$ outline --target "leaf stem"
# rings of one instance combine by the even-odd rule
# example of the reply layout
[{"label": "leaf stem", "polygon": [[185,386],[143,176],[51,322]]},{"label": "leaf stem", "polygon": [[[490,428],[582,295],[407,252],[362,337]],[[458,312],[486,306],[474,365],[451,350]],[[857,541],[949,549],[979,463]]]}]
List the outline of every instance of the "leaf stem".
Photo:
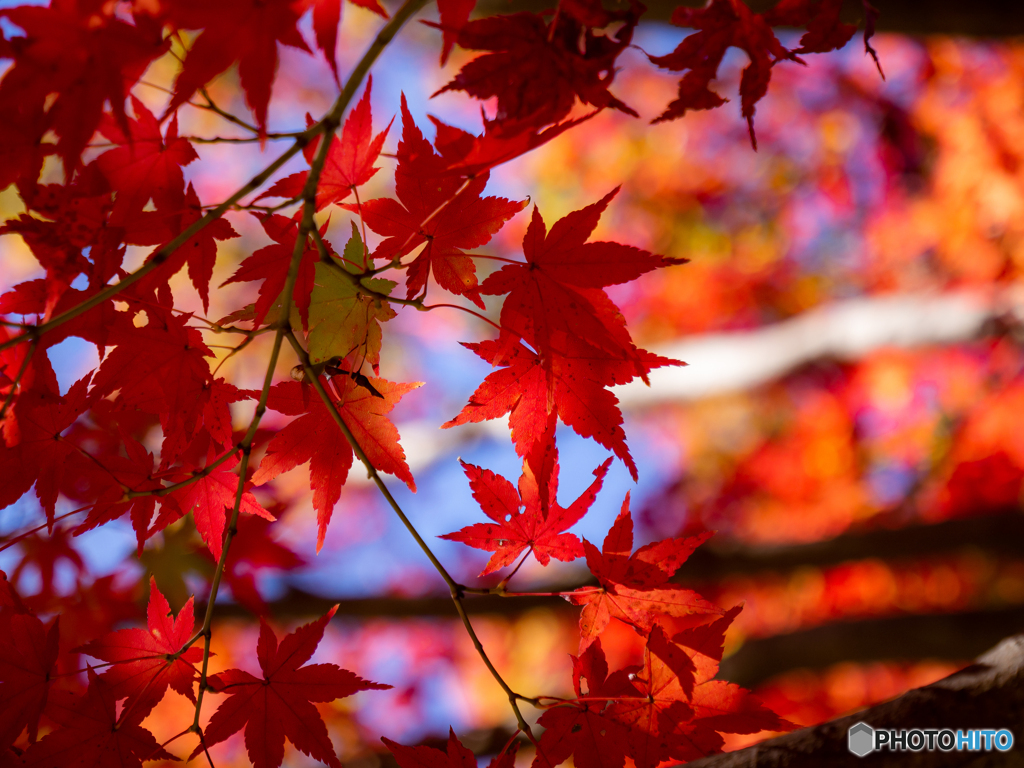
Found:
[{"label": "leaf stem", "polygon": [[470,314],[484,321],[500,331],[503,327],[481,314],[473,310],[463,306],[455,304],[443,303],[422,306],[424,310],[429,310],[440,308],[451,308],[460,310]]},{"label": "leaf stem", "polygon": [[2,424],[13,401],[21,380],[26,372],[29,364],[34,354],[38,344],[38,339],[35,339],[31,344],[12,383],[10,390],[5,398],[2,406],[0,406],[0,424]]}]

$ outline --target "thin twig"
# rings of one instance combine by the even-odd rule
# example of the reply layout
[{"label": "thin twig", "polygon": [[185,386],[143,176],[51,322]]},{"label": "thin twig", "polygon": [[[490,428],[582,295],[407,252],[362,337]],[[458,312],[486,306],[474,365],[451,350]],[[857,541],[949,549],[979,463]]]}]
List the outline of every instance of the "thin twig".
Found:
[{"label": "thin twig", "polygon": [[500,325],[491,320],[485,316],[473,310],[463,306],[455,304],[443,303],[422,306],[424,310],[430,310],[440,308],[451,308],[460,310],[472,315],[484,321],[500,331],[505,329]]},{"label": "thin twig", "polygon": [[259,134],[259,128],[252,125],[231,113],[221,108],[215,103],[205,87],[198,89],[198,91],[207,102],[207,106],[193,105],[214,112],[227,121],[239,126],[255,134]]},{"label": "thin twig", "polygon": [[[316,229],[313,218],[317,185],[328,155],[329,139],[340,124],[341,118],[373,63],[405,22],[425,4],[426,0],[408,0],[381,30],[351,75],[329,113],[315,127],[329,138],[321,142],[310,168],[302,195],[303,205],[302,216],[283,292],[284,301],[259,402],[248,430],[239,445],[242,452],[236,496],[222,547],[222,551],[214,575],[202,628],[176,655],[181,654],[201,636],[205,642],[192,731],[198,733],[205,749],[202,730],[199,724],[203,699],[207,686],[213,612],[231,543],[236,533],[253,441],[266,406],[283,339],[294,340],[294,334],[290,326],[290,314],[302,256],[306,248],[309,232]],[[304,360],[308,368],[308,356]]]},{"label": "thin twig", "polygon": [[495,680],[507,695],[520,729],[536,744],[535,738],[518,705],[518,701],[528,699],[513,691],[492,663],[474,629],[463,604],[465,587],[453,579],[404,512],[357,441],[311,365],[308,354],[290,329],[286,336],[299,358],[307,377],[360,461],[366,469],[369,478],[373,481],[415,541],[447,584],[455,607],[478,654]]},{"label": "thin twig", "polygon": [[37,347],[38,340],[33,340],[12,383],[11,387],[0,409],[0,424],[2,424],[13,401],[21,380],[25,373]]}]

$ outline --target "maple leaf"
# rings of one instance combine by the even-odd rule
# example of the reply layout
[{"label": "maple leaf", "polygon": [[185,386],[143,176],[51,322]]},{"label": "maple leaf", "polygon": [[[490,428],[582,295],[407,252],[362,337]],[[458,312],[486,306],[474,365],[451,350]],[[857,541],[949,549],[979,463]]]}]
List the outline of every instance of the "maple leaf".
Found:
[{"label": "maple leaf", "polygon": [[685,616],[696,613],[722,614],[721,610],[693,591],[665,584],[696,548],[711,536],[711,531],[688,538],[668,539],[647,545],[632,553],[633,529],[628,492],[619,515],[607,535],[600,551],[584,538],[583,544],[588,566],[599,582],[599,587],[581,587],[570,596],[572,603],[584,607],[580,618],[581,640],[581,653],[599,636],[612,618],[618,618],[646,636],[651,632],[659,616]]},{"label": "maple leaf", "polygon": [[694,663],[684,651],[670,642],[660,626],[655,626],[650,633],[645,651],[643,667],[626,668],[638,695],[634,698],[614,702],[609,706],[608,715],[629,727],[628,752],[638,766],[656,766],[666,760],[692,760],[720,750],[723,742],[709,726],[699,729],[687,724],[693,718],[694,712],[689,703],[694,689]]},{"label": "maple leaf", "polygon": [[[40,717],[47,703],[58,654],[59,617],[48,628],[37,618],[31,614],[19,613],[4,617],[0,623],[0,709],[0,753],[14,742],[27,726],[30,741],[35,741]],[[16,595],[10,590],[5,577],[2,582],[11,599],[11,608],[16,605]]]},{"label": "maple leaf", "polygon": [[[266,569],[293,569],[306,563],[306,559],[272,538],[270,530],[270,521],[260,517],[249,516],[239,519],[236,533],[233,539],[224,574],[225,583],[230,587],[233,598],[255,614],[266,614],[267,606],[257,585],[256,574]],[[212,565],[216,564],[211,555],[206,553]]]},{"label": "maple leaf", "polygon": [[[335,605],[327,614],[285,636],[280,643],[267,623],[262,618],[257,646],[257,657],[263,676],[259,678],[240,669],[231,669],[208,678],[212,691],[230,694],[220,704],[204,731],[205,745],[211,746],[224,740],[244,727],[247,753],[255,768],[278,768],[283,761],[285,737],[303,753],[334,768],[341,768],[322,718],[312,702],[329,702],[365,690],[386,690],[392,686],[367,681],[333,664],[306,664],[320,643],[326,626],[337,610]],[[204,752],[200,743],[189,760]]]},{"label": "maple leaf", "polygon": [[382,335],[380,323],[393,319],[396,315],[388,302],[367,293],[362,287],[377,294],[389,295],[397,283],[381,278],[359,279],[372,265],[368,263],[366,250],[353,221],[352,235],[340,259],[335,258],[329,263],[319,261],[315,266],[315,282],[310,296],[308,346],[311,363],[318,364],[334,357],[345,358],[357,351],[364,360],[375,367],[379,364]]},{"label": "maple leaf", "polygon": [[138,768],[143,761],[160,759],[171,760],[177,759],[163,749],[148,730],[140,726],[138,713],[126,709],[122,718],[116,717],[116,703],[113,692],[89,667],[87,671],[89,686],[82,696],[61,690],[53,691],[46,714],[60,726],[27,749],[22,759],[22,765],[48,768],[57,765],[117,766],[117,768]]},{"label": "maple leaf", "polygon": [[135,407],[145,412],[159,416],[166,445],[191,438],[209,395],[212,376],[205,358],[214,356],[204,342],[200,331],[188,325],[191,315],[176,315],[161,306],[149,304],[145,308],[146,325],[137,328],[130,324],[120,325],[110,332],[108,341],[116,346],[104,359],[95,377],[93,394],[102,397],[119,390],[117,404],[120,409]]},{"label": "maple leaf", "polygon": [[556,14],[549,22],[542,15],[526,12],[488,17],[465,23],[458,32],[457,41],[461,48],[488,52],[465,65],[455,78],[433,95],[453,90],[461,90],[480,100],[497,98],[496,121],[505,133],[512,134],[558,122],[570,114],[576,100],[600,108],[611,107],[636,117],[636,112],[610,93],[608,89],[614,78],[616,57],[630,44],[634,28],[645,7],[633,0],[627,10],[608,13],[608,23],[621,21],[621,27],[613,33],[601,34],[569,13]]},{"label": "maple leaf", "polygon": [[842,48],[850,39],[856,31],[857,25],[843,23],[840,19],[842,4],[841,0],[782,0],[761,15],[770,26],[805,27],[808,31],[800,38],[799,47],[792,53],[821,53]]},{"label": "maple leaf", "polygon": [[585,339],[590,346],[636,359],[643,376],[646,371],[625,327],[621,314],[604,291],[605,287],[627,282],[657,268],[686,263],[686,259],[668,258],[633,247],[611,242],[587,242],[607,205],[619,191],[618,186],[598,202],[567,215],[553,225],[549,232],[536,206],[523,242],[525,263],[507,264],[487,278],[481,287],[481,293],[488,295],[507,295],[501,311],[501,325],[506,343],[513,344],[517,338],[526,340],[542,355],[555,350],[566,355],[568,339]]},{"label": "maple leaf", "polygon": [[174,619],[169,604],[157,587],[155,579],[150,577],[150,597],[147,611],[148,629],[124,629],[113,632],[74,650],[113,665],[100,676],[112,696],[118,700],[125,698],[124,710],[132,710],[132,716],[141,719],[162,699],[168,687],[195,702],[193,687],[197,675],[194,664],[202,660],[204,651],[198,647],[190,648],[175,658],[192,635],[195,628],[192,597]]},{"label": "maple leaf", "polygon": [[[159,516],[150,535],[165,528],[184,515],[191,513],[197,529],[214,558],[218,560],[221,556],[225,525],[227,520],[227,511],[233,509],[240,480],[237,474],[229,470],[238,463],[238,457],[234,456],[215,470],[206,474],[188,485],[172,492],[166,496]],[[245,490],[241,496],[240,512],[273,521],[274,517],[261,506],[251,491]],[[183,476],[171,479],[184,480],[187,476]]]},{"label": "maple leaf", "polygon": [[[331,68],[336,84],[339,84],[336,54],[338,26],[341,20],[342,0],[312,0],[313,11],[312,20],[317,45],[323,52]],[[389,18],[387,13],[377,0],[348,0],[355,5],[362,7],[375,13],[384,18]]]},{"label": "maple leaf", "polygon": [[37,533],[22,539],[19,543],[21,558],[11,574],[12,580],[17,584],[27,569],[36,570],[41,584],[40,590],[34,597],[39,600],[47,601],[57,596],[54,577],[61,565],[68,570],[73,570],[76,583],[87,573],[86,565],[80,553],[72,544],[70,530],[57,526],[48,534]]},{"label": "maple leaf", "polygon": [[151,534],[150,527],[156,505],[156,496],[148,495],[125,500],[125,488],[131,491],[153,491],[163,488],[163,483],[154,478],[155,466],[154,456],[136,441],[124,434],[124,445],[127,458],[116,455],[104,456],[103,465],[109,476],[110,483],[96,494],[96,502],[84,521],[74,530],[77,535],[130,513],[130,519],[137,538],[139,553]]},{"label": "maple leaf", "polygon": [[424,137],[412,118],[403,94],[402,105],[403,137],[398,149],[399,164],[396,173],[396,193],[399,199],[381,198],[368,201],[357,207],[345,206],[360,213],[368,228],[386,237],[374,252],[374,259],[395,260],[426,244],[422,251],[407,267],[407,298],[413,298],[423,289],[431,272],[441,287],[457,295],[464,295],[482,308],[484,304],[478,293],[475,262],[464,251],[486,244],[515,213],[525,208],[525,202],[510,201],[504,198],[479,196],[488,182],[486,173],[465,183],[453,176],[443,177],[447,164]]},{"label": "maple leaf", "polygon": [[436,128],[435,146],[448,165],[444,175],[455,174],[465,178],[476,177],[496,166],[507,162],[550,141],[570,129],[588,120],[597,114],[596,110],[582,117],[563,121],[542,130],[530,129],[507,135],[501,130],[501,126],[493,121],[484,120],[484,135],[477,136],[444,123],[432,116],[428,116]]},{"label": "maple leaf", "polygon": [[764,731],[788,731],[796,729],[797,725],[780,717],[769,709],[755,696],[741,687],[723,680],[709,680],[695,687],[691,702],[695,717],[702,726],[723,733],[749,734]]},{"label": "maple leaf", "polygon": [[[627,282],[652,269],[686,262],[615,243],[586,243],[605,208],[617,192],[617,187],[601,201],[560,219],[548,230],[536,207],[522,244],[526,263],[507,264],[483,281],[479,293],[491,295],[507,294],[501,315],[502,330],[498,340],[467,346],[492,365],[507,367],[486,377],[461,413],[443,427],[498,418],[508,414],[517,453],[522,457],[530,453],[553,413],[584,437],[593,437],[623,460],[636,480],[637,468],[627,446],[617,399],[604,387],[646,377],[651,369],[680,363],[637,348],[630,337],[622,314],[604,291],[605,287]],[[526,349],[523,340],[537,351]]]},{"label": "maple leaf", "polygon": [[277,42],[310,52],[296,25],[304,10],[301,4],[288,0],[227,0],[213,4],[200,0],[181,0],[169,5],[169,21],[180,29],[202,29],[187,55],[174,85],[174,93],[165,113],[169,114],[189,100],[193,94],[236,61],[243,91],[261,132],[266,130],[267,112],[278,61]]},{"label": "maple leaf", "polygon": [[[187,265],[190,280],[203,301],[204,311],[209,310],[209,286],[217,256],[217,241],[230,239],[240,236],[226,219],[221,218],[211,222],[195,235],[172,252],[160,267],[138,282],[139,289],[166,289],[170,277]],[[155,211],[145,211],[136,215],[125,238],[127,242],[137,245],[162,245],[167,243],[202,217],[205,212],[191,182],[184,192],[163,196]],[[147,258],[147,263],[153,259],[160,248]]]},{"label": "maple leaf", "polygon": [[[31,281],[23,286],[33,286],[28,295],[22,294],[18,303],[26,304],[34,297],[37,307],[31,310],[48,316],[62,300],[77,276],[83,273],[89,277],[90,287],[95,292],[117,272],[123,259],[124,248],[118,241],[119,230],[107,227],[107,218],[113,203],[108,181],[93,163],[79,169],[71,183],[66,185],[25,183],[21,194],[27,208],[39,216],[26,213],[9,220],[0,227],[0,233],[19,234],[46,272],[45,282]],[[57,343],[48,333],[41,341],[47,346]],[[65,338],[70,330],[62,328],[58,332]]]},{"label": "maple leaf", "polygon": [[[710,82],[715,78],[725,52],[730,46],[741,48],[750,58],[742,73],[740,82],[741,112],[747,123],[752,146],[756,151],[757,145],[753,122],[756,104],[767,92],[773,66],[780,61],[787,60],[803,63],[797,54],[826,52],[843,47],[856,31],[856,26],[840,21],[841,0],[783,0],[765,13],[753,13],[742,0],[711,0],[705,8],[677,7],[670,20],[677,26],[694,28],[700,31],[685,38],[671,54],[649,58],[660,68],[686,72],[679,83],[678,96],[654,122],[680,118],[689,110],[704,110],[721,106],[727,100],[710,90]],[[791,50],[782,45],[772,31],[772,26],[807,27],[797,49]],[[873,29],[872,7],[865,3],[868,21],[865,37],[865,48],[878,65],[877,57],[869,42]]]},{"label": "maple leaf", "polygon": [[736,606],[711,622],[686,628],[672,637],[671,645],[684,651],[693,662],[695,685],[689,700],[696,720],[702,728],[709,728],[721,733],[756,733],[763,730],[774,731],[787,731],[798,727],[768,709],[748,691],[726,681],[714,680],[722,657],[725,632],[741,610],[741,606]]},{"label": "maple leaf", "polygon": [[152,198],[157,208],[172,206],[185,188],[182,167],[199,158],[188,140],[178,137],[177,115],[170,121],[165,136],[161,135],[160,124],[142,102],[132,95],[132,102],[135,119],[129,122],[130,132],[126,135],[111,121],[100,129],[104,136],[119,146],[100,155],[96,162],[117,194],[108,223],[113,226],[123,226],[142,211],[148,201]]},{"label": "maple leaf", "polygon": [[685,262],[616,243],[586,242],[617,189],[597,203],[570,214],[554,224],[549,233],[536,207],[523,242],[526,263],[507,264],[486,279],[479,292],[490,295],[508,294],[501,310],[501,333],[498,340],[467,346],[493,365],[507,366],[487,377],[458,416],[443,427],[501,417],[508,412],[518,455],[529,454],[553,413],[584,437],[590,437],[617,453],[636,479],[638,472],[626,445],[617,398],[604,387],[625,383],[638,376],[645,380],[651,368],[679,363],[635,348],[622,316],[603,288],[633,279],[656,268]]},{"label": "maple leaf", "polygon": [[[313,491],[313,504],[318,516],[317,552],[322,547],[328,524],[353,460],[352,448],[311,386],[293,382],[282,382],[271,388],[267,407],[297,417],[274,436],[252,481],[254,485],[260,485],[295,467],[310,462],[310,486]],[[398,384],[375,378],[367,379],[380,398],[348,376],[331,377],[327,389],[343,420],[374,467],[397,477],[415,491],[415,484],[398,441],[398,431],[386,417],[403,395],[422,385],[418,383]]]},{"label": "maple leaf", "polygon": [[[372,86],[372,76],[370,76],[363,96],[347,117],[343,127],[340,141],[332,139],[318,183],[316,198],[316,209],[320,210],[333,203],[340,203],[349,197],[357,187],[363,185],[373,177],[379,169],[373,165],[379,157],[385,139],[391,128],[391,123],[381,132],[373,136],[370,97]],[[302,194],[308,175],[308,171],[301,171],[280,179],[265,192],[256,198],[278,197],[295,198]],[[319,146],[319,138],[304,150],[307,161],[311,162]],[[313,123],[307,116],[307,127]]]},{"label": "maple leaf", "polygon": [[779,42],[763,15],[754,13],[740,0],[712,0],[707,7],[698,9],[679,7],[673,13],[671,20],[677,26],[697,28],[698,32],[685,38],[671,54],[649,58],[657,66],[674,71],[687,71],[679,83],[678,96],[654,122],[665,121],[683,116],[687,110],[703,110],[721,106],[726,100],[709,88],[727,48],[731,46],[740,47],[751,59],[741,75],[740,87],[742,114],[747,121],[752,145],[756,149],[753,119],[756,103],[767,91],[773,64],[782,59],[800,60]]},{"label": "maple leaf", "polygon": [[[547,425],[551,416],[556,415],[581,436],[593,439],[616,454],[626,465],[636,480],[637,468],[628,449],[617,398],[604,386],[621,382],[621,375],[608,376],[607,366],[594,365],[602,353],[578,341],[574,346],[580,351],[574,357],[550,356],[546,367],[543,359],[520,343],[508,350],[498,339],[479,343],[462,343],[487,362],[503,367],[487,376],[458,415],[441,426],[446,428],[498,418],[508,414],[513,441],[519,456],[527,456],[546,440]],[[649,356],[649,368],[675,361],[655,362],[654,356]],[[623,360],[616,368],[629,371],[629,364]]]},{"label": "maple leaf", "polygon": [[[256,251],[242,262],[232,276],[222,284],[263,280],[259,290],[259,297],[255,303],[254,327],[258,327],[278,302],[285,286],[298,232],[298,222],[285,216],[275,214],[260,220],[264,230],[275,242]],[[293,304],[302,320],[303,327],[307,326],[310,296],[315,280],[315,265],[319,258],[317,251],[307,243],[300,261]]]},{"label": "maple leaf", "polygon": [[88,387],[91,378],[90,374],[72,385],[64,397],[39,388],[20,394],[15,406],[15,419],[4,427],[4,442],[0,444],[0,508],[8,506],[22,496],[35,482],[37,495],[46,514],[48,526],[52,528],[58,491],[70,457],[77,454],[74,447],[60,436],[85,410],[90,398]]},{"label": "maple leaf", "polygon": [[[463,746],[451,727],[446,751],[427,746],[407,746],[399,744],[385,737],[380,738],[391,752],[400,768],[477,768],[477,760],[473,752]],[[518,742],[513,742],[511,746],[493,758],[487,768],[513,768],[518,747]]]},{"label": "maple leaf", "polygon": [[[638,695],[625,670],[609,673],[605,656],[599,641],[589,646],[579,657],[573,656],[573,682],[577,700],[545,710],[538,722],[546,729],[539,740],[539,748],[531,768],[541,768],[560,764],[573,755],[575,765],[597,768],[620,768],[624,765],[627,746],[628,730],[624,725],[604,715],[611,699]],[[587,680],[587,692],[582,691],[581,679]]]},{"label": "maple leaf", "polygon": [[574,534],[563,533],[587,513],[601,487],[611,461],[607,460],[594,471],[595,481],[567,508],[561,508],[555,499],[557,492],[558,465],[556,457],[550,478],[539,483],[533,468],[525,461],[518,491],[505,477],[461,461],[476,500],[492,523],[478,523],[440,537],[448,540],[459,541],[476,548],[494,552],[480,576],[486,575],[513,563],[522,551],[529,548],[541,565],[547,565],[552,557],[567,563],[583,555],[582,544]]},{"label": "maple leaf", "polygon": [[444,66],[458,38],[460,32],[467,22],[476,5],[476,0],[440,0],[437,4],[440,18],[440,23],[436,25],[442,30],[443,36],[442,50],[440,56],[440,67]]},{"label": "maple leaf", "polygon": [[0,58],[14,58],[14,63],[0,82],[0,113],[4,114],[4,123],[16,130],[4,130],[4,137],[13,143],[0,158],[0,183],[6,186],[19,178],[34,183],[44,154],[38,147],[46,131],[53,130],[58,137],[56,150],[63,162],[66,179],[70,179],[80,164],[80,155],[102,119],[103,104],[108,101],[116,119],[127,133],[127,120],[124,109],[125,95],[150,63],[164,53],[168,44],[161,37],[160,25],[144,14],[135,15],[135,27],[116,17],[113,5],[102,9],[96,3],[58,3],[48,7],[22,6],[3,10],[0,14],[26,34],[7,40],[0,50]]}]

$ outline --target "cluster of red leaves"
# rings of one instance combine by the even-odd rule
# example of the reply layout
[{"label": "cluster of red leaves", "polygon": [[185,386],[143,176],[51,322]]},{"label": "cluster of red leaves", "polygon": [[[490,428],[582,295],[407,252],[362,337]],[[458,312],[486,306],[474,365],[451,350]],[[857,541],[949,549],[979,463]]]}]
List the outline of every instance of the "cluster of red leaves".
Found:
[{"label": "cluster of red leaves", "polygon": [[[757,149],[753,121],[756,104],[767,92],[773,66],[784,59],[802,63],[799,54],[826,52],[842,48],[856,32],[856,26],[840,21],[841,0],[783,0],[764,13],[755,14],[740,0],[711,0],[705,8],[696,9],[683,6],[676,9],[671,18],[673,24],[700,30],[682,41],[671,54],[651,58],[652,62],[665,69],[685,72],[679,84],[678,96],[655,122],[678,118],[690,110],[712,109],[727,101],[708,87],[716,77],[724,54],[729,47],[741,48],[750,59],[741,76],[740,87],[742,114],[747,121],[752,145]],[[807,28],[796,49],[784,47],[772,31],[773,26]],[[878,62],[870,43],[877,11],[865,0],[864,5],[867,21],[864,38],[865,49]]]},{"label": "cluster of red leaves", "polygon": [[[29,611],[0,572],[0,739],[1,755],[12,764],[31,766],[66,764],[126,766],[156,759],[177,759],[165,751],[141,723],[170,688],[195,701],[196,664],[203,659],[203,650],[193,645],[197,637],[191,598],[175,617],[152,579],[148,612],[148,629],[117,629],[73,651],[105,662],[106,668],[101,674],[86,666],[87,686],[83,692],[73,689],[73,678],[57,675],[60,635],[59,617],[46,624]],[[231,693],[204,732],[207,747],[245,727],[250,760],[259,768],[280,766],[286,735],[298,749],[334,767],[340,766],[314,702],[332,701],[363,690],[389,688],[363,679],[330,663],[301,666],[311,658],[335,609],[326,615],[297,629],[279,642],[268,624],[262,622],[257,654],[263,678],[233,668],[208,679],[210,690]],[[26,727],[32,744],[15,762],[8,748]],[[43,715],[56,725],[43,739],[35,739]]]},{"label": "cluster of red leaves", "polygon": [[[608,90],[615,76],[617,57],[630,45],[635,27],[647,7],[635,0],[624,10],[608,11],[599,0],[574,0],[560,3],[553,15],[524,12],[469,21],[465,0],[441,1],[441,27],[445,34],[444,61],[453,41],[465,49],[488,52],[468,63],[455,78],[437,93],[459,89],[480,100],[497,99],[496,114],[487,127],[499,133],[513,135],[564,120],[578,102],[600,109],[613,108],[636,117],[637,113]],[[654,122],[680,118],[688,111],[721,107],[726,99],[710,89],[727,48],[738,47],[751,58],[741,77],[740,90],[743,117],[747,120],[752,143],[756,149],[753,119],[756,104],[767,92],[773,66],[784,59],[802,63],[799,54],[829,52],[843,47],[856,31],[856,26],[840,21],[841,0],[783,0],[764,13],[753,13],[742,0],[710,0],[704,8],[678,7],[672,15],[672,24],[699,31],[685,38],[671,54],[649,57],[658,67],[685,73],[679,84],[679,95]],[[773,25],[807,29],[796,49],[787,49],[772,32]],[[870,41],[878,12],[865,0],[865,50],[878,62]]]},{"label": "cluster of red leaves", "polygon": [[[259,611],[264,606],[251,570],[268,565],[294,567],[302,560],[265,538],[272,515],[253,491],[307,462],[321,545],[355,455],[416,488],[389,411],[417,385],[378,379],[382,331],[401,302],[420,308],[431,284],[487,310],[486,297],[503,297],[496,338],[465,345],[495,367],[449,426],[508,416],[516,451],[525,460],[519,487],[481,468],[465,464],[475,496],[492,522],[469,527],[448,537],[494,552],[485,574],[510,565],[526,551],[543,563],[584,558],[599,584],[568,595],[583,610],[575,698],[548,708],[537,761],[647,766],[717,750],[723,734],[787,727],[740,690],[713,680],[722,636],[732,616],[668,580],[704,537],[665,540],[633,551],[628,501],[600,550],[566,531],[590,509],[611,459],[596,470],[594,483],[566,509],[558,504],[557,420],[612,451],[638,477],[611,388],[675,362],[637,348],[606,288],[685,261],[590,237],[618,190],[548,226],[535,207],[523,243],[523,257],[479,280],[474,256],[526,203],[483,195],[491,169],[552,139],[605,108],[636,114],[608,89],[645,7],[608,11],[596,0],[566,0],[554,11],[469,20],[472,2],[440,0],[445,58],[453,45],[484,52],[443,89],[497,102],[479,137],[435,120],[436,140],[427,141],[402,100],[394,198],[361,201],[355,190],[371,178],[391,126],[374,134],[369,86],[340,131],[303,146],[310,168],[327,140],[312,208],[338,205],[383,239],[371,252],[353,221],[351,240],[340,250],[325,240],[326,228],[305,234],[300,214],[259,216],[270,243],[244,259],[226,283],[260,283],[253,301],[214,323],[177,309],[168,281],[184,267],[207,311],[218,242],[239,236],[225,218],[210,219],[185,171],[200,155],[179,130],[178,111],[236,63],[256,138],[264,142],[280,44],[311,52],[298,23],[310,11],[315,41],[338,81],[336,53],[341,0],[142,1],[52,0],[51,6],[7,8],[0,17],[23,34],[0,38],[0,59],[12,60],[0,81],[0,189],[14,183],[27,211],[0,228],[23,239],[45,275],[0,295],[0,328],[0,509],[35,489],[49,536],[19,536],[25,556],[42,574],[42,592],[24,601],[5,579],[0,580],[0,759],[24,766],[66,762],[127,767],[170,756],[141,723],[169,689],[199,702],[208,691],[225,694],[193,755],[243,729],[249,757],[258,768],[278,768],[286,739],[315,760],[340,765],[315,704],[382,687],[330,664],[308,664],[334,611],[280,641],[263,621],[256,649],[262,678],[234,668],[206,678],[210,623],[196,631],[191,598],[176,616],[152,579],[147,629],[114,629],[132,598],[101,578],[75,594],[83,610],[64,612],[53,574],[58,560],[85,569],[67,537],[128,516],[141,552],[158,533],[166,544],[187,516],[236,598]],[[677,15],[700,30],[660,65],[692,70],[683,80],[694,99],[673,105],[663,119],[717,104],[707,87],[728,44],[744,48],[753,60],[740,85],[746,117],[766,90],[771,64],[795,54],[836,48],[852,35],[832,0],[787,0],[767,15],[752,15],[738,1],[714,0],[706,10]],[[235,433],[231,405],[259,397],[216,375],[203,331],[257,333],[287,329],[310,356],[302,381],[267,383],[265,406],[293,419],[276,432]],[[192,40],[159,118],[131,93],[146,67],[187,38]],[[72,335],[97,346],[101,363],[62,394],[47,351]],[[648,642],[642,665],[608,673],[600,647],[600,635],[613,618],[630,626]],[[445,756],[387,743],[403,765],[474,764],[453,735]],[[279,180],[261,195],[297,203],[311,175],[304,171]],[[784,50],[769,30],[772,23],[807,25],[799,50]],[[73,530],[56,526],[59,498],[87,514]],[[153,247],[140,274],[129,274],[123,262],[129,246]],[[53,155],[63,166],[64,184],[40,183],[44,162]],[[406,300],[391,296],[398,283],[376,275],[390,269],[404,272]],[[107,609],[88,621],[87,601],[103,603]],[[509,768],[515,750],[505,750],[493,768]],[[77,664],[82,655],[102,661],[104,671]],[[386,18],[377,0],[352,0]],[[254,447],[263,452],[258,464],[239,460]],[[576,100],[596,111],[573,119]],[[252,516],[229,529],[232,510]]]}]

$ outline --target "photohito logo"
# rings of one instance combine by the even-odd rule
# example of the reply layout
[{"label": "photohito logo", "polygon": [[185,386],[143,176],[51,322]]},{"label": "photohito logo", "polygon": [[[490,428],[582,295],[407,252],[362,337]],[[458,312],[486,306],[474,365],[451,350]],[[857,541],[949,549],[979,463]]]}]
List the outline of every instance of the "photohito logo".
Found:
[{"label": "photohito logo", "polygon": [[1003,752],[1013,748],[1014,735],[1008,729],[975,729],[967,730],[935,729],[876,729],[864,722],[858,722],[848,729],[848,748],[851,753],[863,757],[874,751],[886,749],[893,751],[953,751],[990,751],[994,749]]}]

